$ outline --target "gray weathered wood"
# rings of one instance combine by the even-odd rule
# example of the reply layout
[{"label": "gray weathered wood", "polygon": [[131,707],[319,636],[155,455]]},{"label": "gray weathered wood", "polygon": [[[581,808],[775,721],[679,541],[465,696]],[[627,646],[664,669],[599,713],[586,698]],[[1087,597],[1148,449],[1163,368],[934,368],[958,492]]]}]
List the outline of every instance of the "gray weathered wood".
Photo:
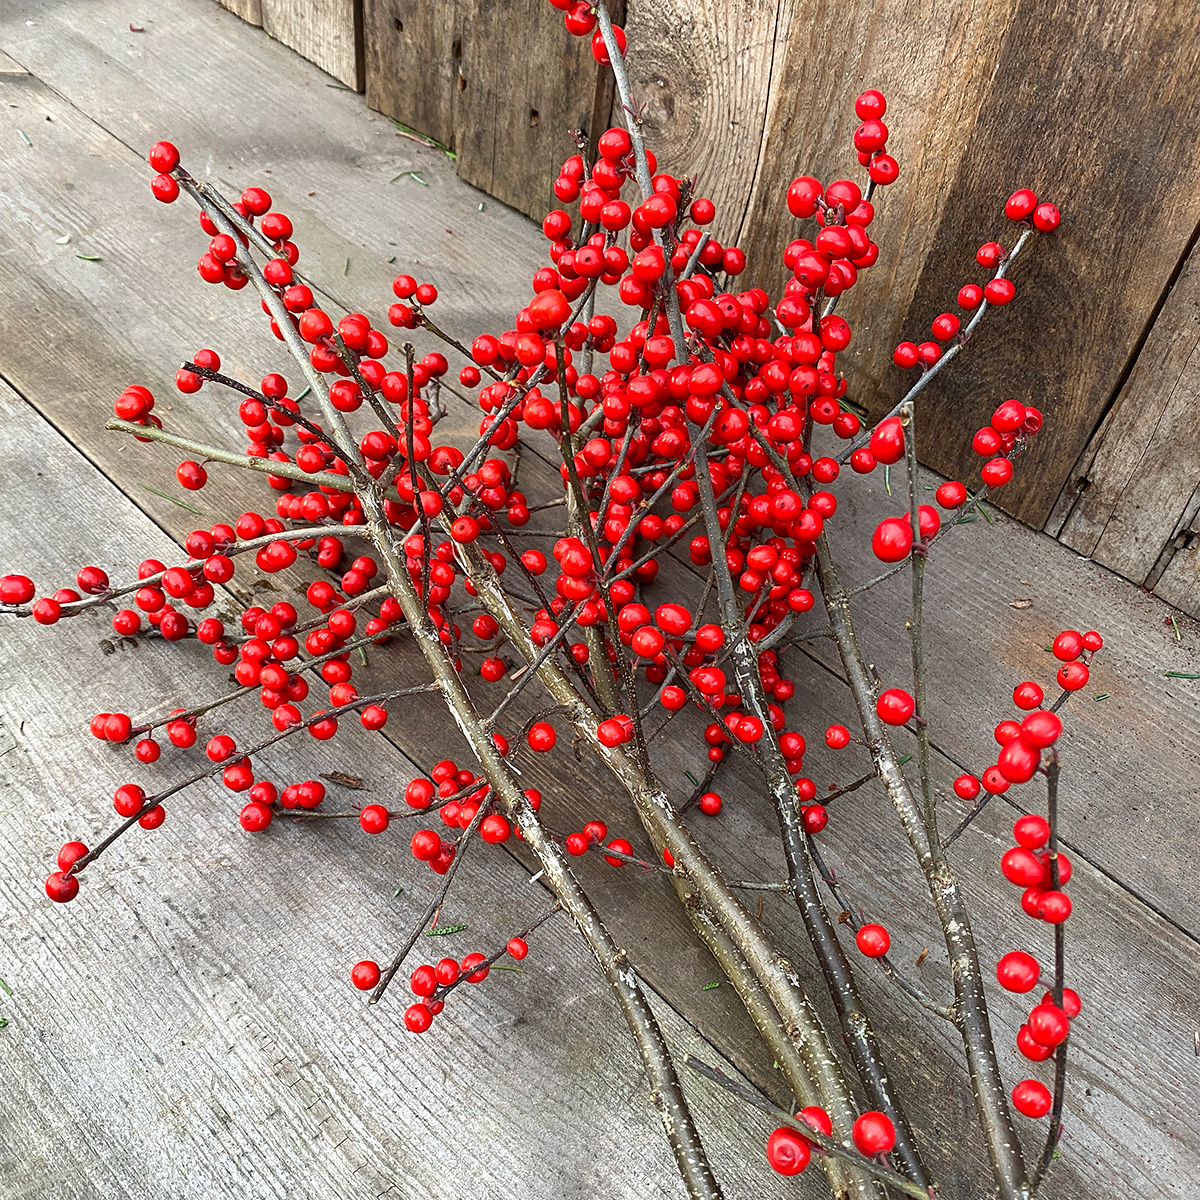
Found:
[{"label": "gray weathered wood", "polygon": [[[1112,577],[1009,521],[994,527],[979,523],[960,541],[951,540],[952,556],[941,560],[948,575],[962,579],[961,589],[950,588],[929,606],[941,615],[929,618],[936,642],[947,651],[935,689],[948,711],[935,710],[935,733],[949,758],[981,766],[992,723],[1007,713],[1005,693],[1032,666],[1045,632],[1027,622],[1041,618],[1043,602],[1062,608],[1064,595],[1092,623],[1103,629],[1110,642],[1095,688],[1110,690],[1124,707],[1091,702],[1082,743],[1072,742],[1072,772],[1077,747],[1095,761],[1077,778],[1089,804],[1109,807],[1078,810],[1098,827],[1085,852],[1104,869],[1098,872],[1079,859],[1075,891],[1078,913],[1071,930],[1083,950],[1076,977],[1090,1007],[1078,1041],[1087,1066],[1077,1082],[1095,1093],[1073,1091],[1069,1106],[1077,1121],[1052,1194],[1062,1197],[1127,1194],[1152,1197],[1162,1179],[1186,1179],[1196,1160],[1196,1146],[1179,1115],[1186,1112],[1187,1077],[1181,1074],[1178,1034],[1198,1024],[1188,998],[1197,992],[1188,964],[1195,959],[1194,943],[1134,899],[1124,884],[1131,884],[1174,921],[1186,924],[1195,905],[1184,857],[1177,849],[1190,837],[1192,802],[1184,788],[1195,772],[1195,685],[1161,680],[1146,664],[1184,670],[1194,659],[1194,632],[1184,624],[1185,643],[1177,647],[1168,628],[1158,637],[1165,609],[1115,582]],[[177,212],[154,205],[145,192],[146,171],[135,157],[32,79],[17,94],[22,110],[0,109],[0,116],[18,122],[23,111],[50,112],[56,140],[34,145],[41,155],[22,159],[23,143],[0,132],[0,153],[11,191],[21,198],[0,262],[5,297],[0,368],[142,507],[177,537],[196,523],[192,515],[138,487],[141,481],[178,496],[172,477],[173,458],[97,432],[116,390],[133,379],[148,379],[146,363],[153,364],[173,425],[212,437],[233,438],[236,432],[229,408],[208,390],[193,398],[174,396],[165,384],[179,353],[203,344],[214,344],[237,371],[251,378],[263,370],[283,366],[282,357],[263,352],[271,342],[245,318],[254,301],[202,286],[190,268],[203,240]],[[218,140],[209,122],[228,112],[223,128],[233,129],[237,106],[214,97],[218,117],[189,91],[189,76],[171,77],[168,57],[147,59],[136,74],[102,69],[113,33],[69,13],[52,31],[0,22],[0,41],[16,57],[45,71],[81,112],[94,114],[123,141],[140,149],[175,125],[198,153],[216,146],[215,177],[238,182],[268,182],[296,220],[306,264],[348,304],[375,312],[387,299],[387,281],[396,267],[371,261],[370,254],[390,240],[412,239],[410,245],[439,244],[439,252],[450,255],[449,271],[434,278],[443,291],[448,323],[468,336],[524,302],[527,276],[545,245],[536,229],[488,207],[486,237],[506,243],[512,252],[484,287],[459,300],[454,295],[476,276],[479,233],[437,238],[447,212],[474,213],[478,198],[444,174],[436,158],[406,144],[431,187],[426,191],[413,184],[414,203],[397,214],[387,180],[396,170],[371,153],[373,135],[390,136],[390,130],[332,89],[323,89],[318,76],[276,46],[227,21],[217,25],[231,78],[276,75],[271,84],[277,107],[271,120],[255,107],[253,136],[234,145]],[[628,904],[635,875],[590,861],[582,866],[585,880],[649,979],[670,996],[700,1030],[769,1088],[772,1074],[725,988],[705,992],[702,985],[714,977],[711,961],[688,935],[662,880],[647,880],[638,904]],[[897,997],[882,998],[883,1024],[909,1032],[889,1047],[915,1110],[939,1131],[933,1155],[940,1177],[954,1181],[977,1174],[974,1157],[958,1150],[967,1137],[969,1115],[961,1108],[952,1040],[941,1030],[925,1041],[925,1027]],[[876,830],[890,819],[878,803],[865,794],[832,823],[826,844],[837,854],[855,902],[873,915],[884,916],[898,943],[918,950],[931,942],[924,904],[913,904],[904,875],[893,864],[906,850],[878,840]],[[726,811],[700,828],[736,874],[760,879],[781,868],[773,856],[763,860],[773,824],[754,779],[737,767],[729,775]],[[551,757],[533,764],[531,777],[547,790],[547,803],[565,828],[599,811],[618,831],[634,837],[636,829],[626,803],[611,791],[586,757],[582,768]],[[998,913],[995,929],[983,929],[985,953],[999,954],[1029,930],[1012,912],[1013,893],[996,879],[994,864],[1005,817],[999,805],[963,843],[963,860],[977,858],[969,877],[981,913]],[[316,892],[331,886],[342,913],[362,908],[384,928],[393,873],[386,868],[364,881],[352,872],[356,900],[325,882],[336,866],[312,854],[313,838],[304,830],[305,854],[284,864],[298,876],[317,874]],[[462,745],[444,715],[423,706],[421,722],[397,723],[408,757],[424,768]],[[214,520],[249,503],[261,504],[263,492],[234,473],[214,472],[209,489],[188,498]],[[316,894],[274,921],[271,935],[281,943],[280,958],[306,962],[313,931],[303,918],[324,900]],[[802,660],[792,659],[802,691],[794,710],[849,717],[829,675],[804,670]],[[860,764],[848,755],[835,757],[821,747],[820,731],[800,723],[810,743],[810,770],[819,785],[851,778]],[[873,479],[874,488],[848,490],[839,519],[843,531],[852,523],[868,529],[887,497],[876,494],[882,481]],[[238,928],[199,961],[208,962],[260,963],[260,944]],[[216,35],[193,19],[194,5],[181,3],[160,17],[184,48]],[[104,262],[84,263],[53,242],[67,224],[96,238]],[[793,913],[782,899],[767,897],[765,916],[786,943],[800,947],[804,938]],[[1009,610],[1006,586],[1016,562],[1023,578],[1042,580],[1034,608]],[[321,117],[327,140],[315,146],[290,129],[283,114],[302,110]],[[296,1063],[308,1062],[308,1025],[299,1030],[287,1024],[289,1008],[267,1009],[291,1038],[288,1052]],[[1130,1029],[1107,1013],[1147,1012],[1146,1041],[1137,1040],[1138,1065],[1130,1064]],[[334,941],[334,955],[312,952],[340,997],[343,976],[328,963],[343,945],[349,961],[358,956],[361,942]],[[1163,743],[1149,763],[1136,737],[1144,709],[1161,730]],[[882,671],[897,671],[879,627],[864,618],[866,635]],[[251,874],[251,893],[231,905],[252,924],[261,889],[275,881]],[[414,661],[399,644],[371,656],[378,668],[402,670]],[[1156,1176],[1135,1167],[1124,1143],[1109,1135],[1125,1128],[1144,1158],[1159,1164]],[[206,877],[185,872],[180,887],[205,914]],[[669,777],[678,789],[685,790],[683,770],[694,769],[695,750],[689,749],[671,758]],[[207,842],[215,854],[240,832],[223,820]],[[35,313],[45,340],[36,343],[19,336],[30,313]],[[924,968],[931,986],[938,984],[941,958],[935,943]],[[304,1002],[294,1010],[302,1020],[324,1018],[340,1029],[326,1009],[318,1013]],[[519,1032],[530,1016],[518,1002],[511,1037],[520,1051]],[[166,314],[156,292],[171,280],[175,311]],[[941,787],[959,770],[955,761],[937,760]],[[1144,833],[1130,837],[1129,808],[1146,817]],[[297,991],[295,975],[274,977],[275,992]],[[259,144],[270,147],[272,176],[262,176]],[[389,1143],[388,1159],[408,1166],[412,1156]],[[1113,1071],[1119,1083],[1099,1094],[1094,1081]],[[332,838],[345,837],[348,855],[362,856],[362,842],[335,832]],[[37,647],[53,646],[60,630],[38,635]],[[261,860],[248,854],[235,863],[240,872]],[[243,1186],[241,1177],[232,1184],[207,1180],[210,1190]],[[524,469],[533,480],[540,470],[531,454]],[[1026,630],[1014,660],[1013,630]],[[335,1062],[350,1071],[346,1050],[338,1049]],[[1163,684],[1176,691],[1169,703],[1157,694]],[[483,892],[478,903],[495,906],[495,893]],[[507,875],[497,886],[501,895],[514,887]],[[863,560],[854,566],[866,577],[871,565]],[[1010,662],[1011,679],[993,665]],[[518,1111],[529,1115],[537,1106],[527,1101]],[[498,1146],[510,1146],[501,1131],[493,1139]],[[1111,669],[1119,690],[1100,674]],[[389,768],[389,779],[403,778],[403,770]],[[346,256],[353,258],[350,274],[342,274]],[[367,844],[367,858],[376,853],[377,839]],[[574,786],[563,785],[565,762]],[[1132,943],[1125,930],[1132,925],[1139,933]],[[578,1176],[558,1184],[567,1193]],[[467,432],[466,421],[455,425],[459,437]],[[103,321],[94,310],[97,300],[104,305]],[[476,1162],[458,1148],[461,1163]],[[1083,840],[1069,824],[1068,839]],[[800,953],[806,971],[813,971],[806,954]],[[170,821],[161,836],[176,835]],[[346,146],[353,150],[353,162],[345,162]],[[104,863],[92,880],[103,880]],[[111,945],[128,945],[131,934]],[[250,92],[252,108],[261,93]]]},{"label": "gray weathered wood", "polygon": [[263,25],[263,5],[262,0],[217,0],[220,4],[251,24],[258,26]]},{"label": "gray weathered wood", "polygon": [[1188,511],[1200,479],[1200,262],[1193,252],[1175,284],[1110,415],[1088,449],[1086,468],[1077,468],[1063,493],[1073,504],[1058,536],[1064,543],[1139,583],[1144,583],[1193,616],[1200,615],[1200,597],[1193,588],[1168,586],[1169,595],[1157,586],[1172,557],[1196,537],[1189,527],[1196,513]]},{"label": "gray weathered wood", "polygon": [[315,64],[331,76],[357,91],[363,91],[365,86],[365,61],[363,46],[362,0],[261,0],[261,25],[267,33]]}]

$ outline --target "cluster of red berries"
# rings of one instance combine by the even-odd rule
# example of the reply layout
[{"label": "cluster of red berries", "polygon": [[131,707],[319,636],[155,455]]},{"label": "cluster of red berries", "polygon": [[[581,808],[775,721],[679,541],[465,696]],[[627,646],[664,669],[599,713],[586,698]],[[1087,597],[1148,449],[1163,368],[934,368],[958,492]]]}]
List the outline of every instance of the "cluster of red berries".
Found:
[{"label": "cluster of red berries", "polygon": [[[793,1176],[801,1173],[810,1163],[813,1142],[791,1126],[781,1126],[773,1131],[767,1140],[766,1153],[768,1162],[775,1171],[782,1175]],[[877,1158],[890,1152],[895,1142],[895,1129],[891,1120],[883,1112],[869,1111],[859,1115],[852,1128],[852,1139],[856,1149],[866,1157]],[[814,1131],[827,1138],[832,1137],[832,1124],[827,1112],[818,1106],[810,1106],[802,1109],[796,1114],[797,1119]]]},{"label": "cluster of red berries", "polygon": [[[423,1033],[429,1029],[434,1018],[443,1011],[447,994],[462,981],[478,985],[488,977],[492,965],[500,955],[489,958],[482,953],[472,952],[459,961],[445,956],[435,964],[423,963],[412,972],[410,979],[411,992],[420,999],[407,1008],[404,1015],[405,1026],[410,1032]],[[374,989],[380,981],[381,972],[377,962],[363,959],[352,968],[351,981],[356,988],[366,991]],[[517,962],[528,956],[528,943],[517,935],[509,940],[503,953]]]}]

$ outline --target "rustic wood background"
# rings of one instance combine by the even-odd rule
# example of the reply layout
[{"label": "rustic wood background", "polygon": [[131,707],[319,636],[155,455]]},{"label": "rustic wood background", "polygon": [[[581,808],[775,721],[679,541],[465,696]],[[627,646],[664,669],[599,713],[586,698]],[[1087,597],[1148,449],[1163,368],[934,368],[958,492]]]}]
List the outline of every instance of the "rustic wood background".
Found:
[{"label": "rustic wood background", "polygon": [[[1200,389],[1195,273],[1185,269],[1200,226],[1195,131],[1200,123],[1200,8],[1186,0],[1124,0],[1113,5],[1057,0],[885,0],[834,5],[811,0],[628,0],[613,15],[628,22],[629,72],[663,168],[695,174],[719,208],[713,233],[748,250],[748,282],[781,285],[780,252],[797,228],[781,201],[789,180],[802,171],[829,178],[859,170],[850,150],[854,97],[865,85],[883,88],[901,178],[878,199],[881,257],[842,307],[860,334],[847,359],[852,397],[878,417],[912,378],[890,363],[890,348],[902,339],[921,340],[964,282],[981,278],[972,250],[983,241],[1011,236],[1001,202],[1015,186],[1031,186],[1065,211],[1062,229],[1013,271],[1021,301],[980,328],[980,377],[969,387],[951,371],[926,392],[924,461],[947,476],[976,477],[970,436],[1009,392],[1043,407],[1049,420],[997,503],[1191,614],[1200,616],[1200,439],[1194,436]],[[544,0],[319,0],[222,0],[345,82],[366,90],[368,105],[442,142],[455,153],[460,177],[538,220],[555,201],[549,188],[558,163],[572,150],[568,129],[595,135],[611,119],[611,83]]]},{"label": "rustic wood background", "polygon": [[[127,774],[128,758],[87,738],[84,720],[122,693],[139,719],[217,680],[153,642],[112,653],[103,613],[43,632],[27,621],[5,627],[0,669],[0,933],[1,1016],[0,1195],[5,1200],[166,1200],[171,1197],[493,1200],[495,1196],[679,1196],[620,1022],[581,946],[563,931],[538,939],[523,975],[498,976],[454,1006],[426,1039],[404,1034],[396,1005],[367,1010],[345,981],[348,963],[393,944],[428,898],[429,879],[392,840],[278,821],[264,838],[241,835],[231,799],[218,788],[186,795],[161,830],[108,856],[73,906],[49,906],[39,887],[60,841],[108,826],[108,795]],[[0,564],[34,563],[39,580],[66,580],[84,558],[126,574],[146,552],[169,555],[201,518],[178,506],[173,456],[102,431],[114,395],[133,379],[147,383],[183,433],[239,444],[240,424],[211,388],[188,398],[171,390],[174,364],[200,345],[215,345],[235,376],[287,367],[247,300],[201,284],[192,266],[203,242],[192,217],[149,198],[145,150],[170,135],[197,169],[228,190],[262,183],[294,218],[306,265],[336,310],[380,311],[398,267],[435,273],[446,323],[459,332],[494,327],[521,303],[545,242],[534,225],[464,184],[443,152],[420,147],[296,55],[205,0],[162,0],[137,35],[120,0],[14,0],[0,14],[0,157],[6,218],[0,228]],[[1087,1006],[1074,1037],[1066,1138],[1052,1178],[1051,1200],[1190,1200],[1200,1168],[1195,1100],[1200,1084],[1200,878],[1195,870],[1200,761],[1200,626],[1051,538],[1000,515],[947,542],[927,571],[935,779],[956,816],[948,780],[994,755],[989,729],[1017,681],[1053,671],[1045,646],[1062,623],[1102,629],[1109,643],[1065,736],[1066,848],[1077,866],[1067,963]],[[770,1094],[779,1082],[729,988],[703,989],[716,975],[657,879],[630,904],[631,876],[588,863],[585,881],[654,994],[674,1052],[723,1058]],[[933,1131],[932,1165],[952,1196],[981,1171],[953,1037],[865,973],[863,985],[884,1016],[894,1073],[919,1122]],[[869,915],[887,915],[898,951],[937,990],[946,969],[931,919],[894,863],[908,858],[881,800],[863,788],[825,835],[828,854]],[[442,710],[426,704],[375,736],[360,730],[271,759],[272,772],[359,771],[380,799],[463,744]],[[1015,898],[994,867],[1023,799],[1016,788],[989,808],[956,848],[986,957],[1015,948]],[[819,1180],[780,1181],[753,1150],[768,1126],[686,1081],[730,1197],[816,1196]],[[753,779],[732,768],[712,840],[735,873],[759,879],[780,871],[771,814]],[[520,856],[499,851],[464,864],[460,910],[469,921],[545,903]],[[631,836],[637,827],[605,778],[549,757],[534,774],[565,826],[598,812]],[[796,662],[797,711],[850,712],[835,659],[816,647]],[[1160,414],[1194,371],[1185,333],[1151,339],[1141,359]],[[902,579],[861,617],[867,650],[885,678],[905,669],[888,611],[904,603]],[[185,497],[209,522],[263,501],[260,485],[214,465],[206,491]],[[767,896],[763,915],[822,995],[794,907]],[[876,478],[846,492],[839,523],[868,528],[893,503]],[[1122,405],[1128,444],[1188,435],[1185,420]],[[1009,1079],[1025,1069],[1011,1046],[1021,1009],[1000,996],[994,1016]],[[853,778],[863,763],[815,745],[809,755],[820,781]],[[1183,275],[1163,311],[1185,332],[1195,316],[1194,280]],[[1146,485],[1129,450],[1108,513]],[[398,645],[378,655],[404,679],[421,669]],[[875,574],[844,538],[851,584]],[[532,451],[522,467],[536,484],[552,467]],[[177,756],[143,773],[151,783],[174,773]],[[471,433],[462,409],[447,424],[457,440]],[[686,562],[663,565],[686,585]],[[1092,530],[1115,525],[1100,508]]]}]

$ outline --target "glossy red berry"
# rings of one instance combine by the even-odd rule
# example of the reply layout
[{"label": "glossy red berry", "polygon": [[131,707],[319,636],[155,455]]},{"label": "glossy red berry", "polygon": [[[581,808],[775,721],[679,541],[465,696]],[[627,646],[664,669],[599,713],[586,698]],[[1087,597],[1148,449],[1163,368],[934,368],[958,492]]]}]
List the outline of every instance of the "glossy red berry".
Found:
[{"label": "glossy red berry", "polygon": [[359,815],[359,822],[364,832],[372,835],[382,833],[387,829],[390,822],[390,814],[385,806],[378,804],[372,804],[363,808]]},{"label": "glossy red berry", "polygon": [[1024,188],[1016,191],[1010,196],[1005,205],[1006,216],[1015,221],[1024,220],[1032,214],[1037,205],[1037,195],[1030,189]]},{"label": "glossy red berry", "polygon": [[861,1153],[870,1157],[889,1152],[893,1147],[895,1140],[895,1131],[892,1121],[883,1113],[876,1111],[868,1111],[860,1116],[853,1125],[852,1136],[855,1145]]},{"label": "glossy red berry", "polygon": [[1041,1118],[1049,1112],[1052,1102],[1051,1093],[1043,1084],[1035,1080],[1028,1079],[1018,1083],[1013,1089],[1012,1094],[1013,1105],[1022,1115],[1032,1118]]},{"label": "glossy red berry", "polygon": [[902,726],[912,717],[915,710],[915,702],[909,693],[900,688],[890,688],[881,693],[876,702],[876,712],[884,723],[893,726]]},{"label": "glossy red berry", "polygon": [[557,740],[555,728],[547,722],[537,722],[530,728],[527,739],[530,748],[536,752],[546,752],[554,748]]},{"label": "glossy red berry", "polygon": [[1036,987],[1040,976],[1040,968],[1034,956],[1021,951],[1013,951],[1003,956],[999,961],[997,967],[997,978],[1002,987],[1016,993],[1026,993]]},{"label": "glossy red berry", "polygon": [[910,554],[912,546],[912,524],[907,518],[891,517],[880,522],[872,536],[872,549],[876,557],[883,562],[893,563],[902,561]]},{"label": "glossy red berry", "polygon": [[1019,846],[1031,850],[1036,850],[1045,844],[1049,838],[1050,830],[1049,824],[1043,817],[1036,815],[1029,815],[1019,818],[1014,825],[1014,838]]},{"label": "glossy red berry", "polygon": [[1069,1020],[1065,1012],[1052,1002],[1044,1002],[1034,1007],[1030,1014],[1028,1025],[1032,1038],[1043,1046],[1056,1047],[1066,1040],[1070,1031]]},{"label": "glossy red berry", "polygon": [[844,726],[835,724],[828,727],[825,734],[826,745],[834,749],[841,749],[847,746],[851,740],[850,731]]},{"label": "glossy red berry", "polygon": [[1061,216],[1057,207],[1050,202],[1038,204],[1033,213],[1033,221],[1035,228],[1042,232],[1050,232],[1057,228],[1061,220]]},{"label": "glossy red berry", "polygon": [[431,1027],[433,1016],[429,1007],[420,1003],[416,1003],[407,1008],[404,1014],[404,1025],[410,1032],[419,1033],[425,1032]]},{"label": "glossy red berry", "polygon": [[1084,643],[1083,636],[1075,630],[1065,630],[1057,635],[1052,644],[1052,651],[1055,657],[1064,662],[1069,662],[1079,658],[1084,649]]},{"label": "glossy red berry", "polygon": [[48,876],[45,883],[45,890],[48,897],[53,901],[60,903],[70,902],[79,892],[79,882],[74,874],[67,874],[63,871],[55,871]]},{"label": "glossy red berry", "polygon": [[964,774],[956,778],[953,785],[956,795],[965,800],[974,800],[980,792],[980,782],[974,775]]},{"label": "glossy red berry", "polygon": [[890,947],[890,937],[887,931],[883,926],[876,924],[865,924],[856,932],[856,942],[859,949],[865,956],[873,958],[881,957],[887,954]]},{"label": "glossy red berry", "polygon": [[372,960],[363,960],[354,965],[351,972],[351,981],[356,988],[364,991],[373,989],[379,982],[381,976],[380,967]]},{"label": "glossy red berry", "polygon": [[524,959],[528,954],[528,946],[524,939],[517,937],[512,937],[506,945],[506,953],[515,960],[520,961]]},{"label": "glossy red berry", "polygon": [[786,1176],[793,1176],[802,1172],[809,1163],[811,1156],[810,1142],[797,1131],[789,1127],[784,1126],[775,1129],[769,1136],[766,1147],[766,1154],[768,1162],[777,1173]]},{"label": "glossy red berry", "polygon": [[1081,662],[1070,662],[1063,665],[1057,673],[1056,677],[1059,684],[1065,691],[1074,691],[1082,689],[1087,684],[1090,674],[1088,666]]},{"label": "glossy red berry", "polygon": [[1007,851],[1001,858],[1001,870],[1007,880],[1017,886],[1025,888],[1041,885],[1046,875],[1045,867],[1033,852],[1023,847],[1016,847]]}]

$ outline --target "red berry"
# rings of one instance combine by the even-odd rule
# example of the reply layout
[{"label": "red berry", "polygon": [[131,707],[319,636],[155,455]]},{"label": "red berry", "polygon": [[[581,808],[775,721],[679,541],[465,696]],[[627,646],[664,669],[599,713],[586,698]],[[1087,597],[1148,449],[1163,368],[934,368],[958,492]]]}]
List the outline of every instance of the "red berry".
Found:
[{"label": "red berry", "polygon": [[1069,662],[1079,658],[1084,649],[1084,637],[1075,630],[1065,630],[1056,637],[1052,644],[1052,651],[1055,657],[1064,662]]},{"label": "red berry", "polygon": [[809,1163],[811,1156],[810,1142],[794,1129],[784,1126],[774,1130],[769,1137],[766,1147],[766,1156],[771,1167],[778,1173],[785,1176],[793,1176],[802,1172]]},{"label": "red berry", "polygon": [[956,794],[962,799],[971,800],[978,796],[980,789],[980,782],[975,776],[968,774],[963,774],[954,781],[953,787]]},{"label": "red berry", "polygon": [[1037,986],[1040,974],[1039,965],[1032,955],[1021,951],[1014,951],[1002,956],[997,966],[997,978],[1002,987],[1015,993],[1027,993]]},{"label": "red berry", "polygon": [[856,942],[860,951],[867,957],[878,958],[886,955],[890,947],[890,937],[887,931],[883,926],[876,924],[865,924],[856,932]]},{"label": "red berry", "polygon": [[1041,1083],[1035,1080],[1027,1079],[1019,1083],[1013,1088],[1012,1095],[1013,1105],[1021,1114],[1031,1118],[1039,1118],[1046,1115],[1051,1108],[1052,1098],[1050,1091]]},{"label": "red berry", "polygon": [[895,1140],[895,1131],[892,1121],[884,1114],[877,1111],[868,1111],[860,1116],[854,1123],[852,1134],[855,1145],[861,1153],[870,1157],[889,1152],[892,1148]]},{"label": "red berry", "polygon": [[1050,832],[1049,823],[1039,815],[1028,815],[1020,818],[1014,823],[1014,838],[1021,847],[1031,850],[1036,850],[1047,842]]},{"label": "red berry", "polygon": [[78,880],[74,874],[67,874],[62,871],[55,871],[48,876],[45,883],[45,890],[48,897],[53,901],[60,903],[68,902],[78,894],[79,888]]},{"label": "red berry", "polygon": [[904,689],[892,688],[884,691],[877,700],[876,705],[877,714],[884,723],[893,726],[902,726],[911,718],[915,710],[915,701]]},{"label": "red berry", "polygon": [[912,547],[912,523],[906,518],[893,517],[884,519],[877,527],[872,538],[872,549],[876,557],[884,562],[893,563],[903,561],[909,554]]},{"label": "red berry", "polygon": [[1023,220],[1029,217],[1037,205],[1037,198],[1035,193],[1027,188],[1016,190],[1009,198],[1005,207],[1006,216],[1015,221]]},{"label": "red berry", "polygon": [[1044,1061],[1052,1056],[1054,1052],[1053,1048],[1042,1045],[1034,1040],[1027,1024],[1022,1026],[1018,1032],[1016,1040],[1018,1051],[1029,1060],[1036,1062]]},{"label": "red berry", "polygon": [[1086,686],[1090,673],[1088,666],[1081,662],[1070,662],[1063,665],[1059,670],[1056,677],[1059,684],[1065,691],[1076,691]]},{"label": "red berry", "polygon": [[432,1013],[426,1005],[418,1003],[410,1006],[404,1013],[404,1023],[409,1032],[422,1033],[428,1030],[432,1023]]},{"label": "red berry", "polygon": [[1069,1020],[1064,1011],[1051,1002],[1044,1002],[1034,1007],[1030,1014],[1028,1025],[1031,1035],[1035,1041],[1044,1046],[1055,1047],[1067,1039],[1070,1029]]},{"label": "red berry", "polygon": [[1033,213],[1033,221],[1035,228],[1042,232],[1049,232],[1058,227],[1061,219],[1060,212],[1056,206],[1048,202],[1037,205]]},{"label": "red berry", "polygon": [[381,974],[379,966],[372,960],[363,960],[354,965],[351,972],[351,981],[356,988],[364,991],[373,989],[379,982]]},{"label": "red berry", "polygon": [[1063,891],[1049,890],[1042,893],[1037,904],[1036,915],[1043,920],[1050,924],[1063,924],[1069,917],[1072,910],[1072,901]]},{"label": "red berry", "polygon": [[[1077,993],[1071,989],[1063,987],[1063,1003],[1061,1007],[1070,1020],[1074,1020],[1079,1014],[1081,1010],[1081,1000]],[[1053,991],[1047,991],[1043,997],[1043,1003],[1053,1003]]]},{"label": "red berry", "polygon": [[508,942],[506,946],[506,952],[512,958],[518,961],[522,960],[528,955],[528,945],[521,937],[513,937]]},{"label": "red berry", "polygon": [[531,749],[537,752],[545,752],[551,750],[556,745],[557,736],[554,727],[547,722],[537,722],[531,728],[528,735],[528,743]]},{"label": "red berry", "polygon": [[828,727],[825,734],[826,745],[834,749],[841,749],[848,745],[851,739],[850,731],[842,725],[835,724]]},{"label": "red berry", "polygon": [[1017,886],[1025,888],[1041,885],[1046,876],[1046,869],[1038,857],[1029,850],[1022,847],[1016,847],[1007,851],[1001,858],[1001,870],[1007,880]]},{"label": "red berry", "polygon": [[1014,690],[1013,697],[1014,703],[1020,708],[1026,710],[1034,709],[1040,706],[1044,699],[1044,693],[1040,686],[1030,680],[1017,685]]},{"label": "red berry", "polygon": [[367,834],[378,834],[384,832],[388,827],[390,820],[390,814],[385,806],[378,804],[372,804],[363,808],[359,815],[360,826]]}]

